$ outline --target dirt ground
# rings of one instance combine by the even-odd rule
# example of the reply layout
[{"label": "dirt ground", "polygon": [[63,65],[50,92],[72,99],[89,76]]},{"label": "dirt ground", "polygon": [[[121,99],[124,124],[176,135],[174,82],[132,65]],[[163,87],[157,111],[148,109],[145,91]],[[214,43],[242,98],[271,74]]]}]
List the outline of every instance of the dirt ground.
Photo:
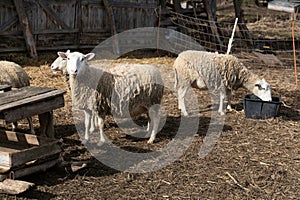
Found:
[{"label": "dirt ground", "polygon": [[[207,91],[195,91],[198,97],[199,115],[199,126],[192,143],[180,158],[163,168],[149,172],[137,174],[133,173],[121,172],[103,164],[92,156],[90,152],[82,145],[75,126],[71,109],[72,103],[66,82],[60,74],[53,74],[49,66],[50,60],[42,65],[32,66],[27,64],[24,68],[30,77],[32,86],[43,86],[66,90],[65,99],[65,107],[54,111],[56,137],[64,139],[62,145],[63,150],[62,157],[67,161],[84,161],[88,163],[87,167],[74,173],[67,169],[59,167],[55,167],[43,172],[33,174],[21,179],[37,184],[34,188],[22,194],[14,196],[2,194],[0,199],[142,199],[299,199],[300,193],[300,138],[299,91],[295,86],[294,71],[290,68],[271,68],[256,66],[247,66],[253,72],[264,77],[271,85],[273,96],[281,97],[284,103],[275,119],[259,120],[246,118],[243,109],[243,96],[250,92],[244,89],[240,89],[233,94],[233,106],[236,111],[227,113],[221,135],[213,149],[208,155],[203,158],[199,157],[198,153],[209,126],[211,113],[211,104],[210,97]],[[164,148],[176,135],[181,118],[177,105],[177,98],[171,90],[166,90],[163,100],[163,104],[167,118],[164,126],[157,136],[155,143],[150,145],[146,144],[147,139],[138,139],[127,135],[119,129],[111,117],[106,124],[105,132],[108,138],[119,147],[135,153],[149,152]],[[124,58],[120,61],[135,63],[157,63],[167,84],[173,84],[173,76],[171,68],[175,58],[166,56],[158,56],[146,58]],[[35,129],[39,132],[37,118],[34,118]],[[25,120],[20,128],[28,129]],[[141,118],[137,121],[143,123],[145,119]],[[49,57],[55,57],[55,53]]]}]

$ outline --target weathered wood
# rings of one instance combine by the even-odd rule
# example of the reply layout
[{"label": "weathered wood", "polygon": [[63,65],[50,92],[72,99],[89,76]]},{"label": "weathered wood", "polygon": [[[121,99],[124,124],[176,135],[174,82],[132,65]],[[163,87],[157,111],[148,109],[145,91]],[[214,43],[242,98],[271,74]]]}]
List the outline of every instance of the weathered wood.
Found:
[{"label": "weathered wood", "polygon": [[[44,94],[37,96],[38,97],[31,97],[24,100],[21,100],[17,102],[10,103],[4,110],[0,111],[4,117],[2,118],[7,122],[13,122],[32,116],[52,111],[53,110],[64,106],[64,100],[62,96],[57,96],[47,100],[44,98],[48,94]],[[32,103],[22,104],[18,104],[18,102],[30,102]],[[36,98],[38,98],[42,100],[40,101],[36,101]],[[1,109],[6,106],[5,104]]]},{"label": "weathered wood", "polygon": [[248,29],[246,25],[242,8],[242,5],[243,1],[241,0],[234,0],[234,5],[236,18],[238,18],[238,26],[242,35],[243,39],[246,39],[246,41],[251,41],[247,43],[249,44],[247,45],[252,46],[253,44],[252,39]]},{"label": "weathered wood", "polygon": [[0,119],[4,119],[6,123],[14,122],[18,120],[30,117],[35,115],[39,115],[40,122],[41,134],[48,137],[53,138],[55,137],[53,123],[53,110],[64,106],[64,99],[63,94],[67,91],[61,90],[57,90],[52,88],[34,87],[28,86],[30,87],[24,87],[17,90],[7,91],[9,92],[0,93]]},{"label": "weathered wood", "polygon": [[18,15],[20,23],[22,24],[24,37],[25,37],[26,45],[28,51],[30,56],[33,58],[37,58],[37,53],[36,48],[35,41],[31,32],[29,24],[29,21],[26,15],[26,13],[23,4],[23,0],[14,0],[14,2]]},{"label": "weathered wood", "polygon": [[61,28],[65,29],[69,29],[72,27],[70,27],[62,20],[58,17],[54,11],[50,8],[49,4],[45,1],[38,1],[39,4],[42,8],[48,15],[53,21],[55,23],[60,26],[61,26]]},{"label": "weathered wood", "polygon": [[24,181],[18,180],[7,179],[2,182],[0,182],[0,193],[4,193],[14,195],[20,194],[26,191],[35,185],[32,183]]},{"label": "weathered wood", "polygon": [[[13,175],[15,179],[32,174],[38,172],[43,172],[50,168],[55,166],[56,165],[61,161],[61,158],[58,158],[54,159],[42,162],[35,165],[29,165],[25,167],[14,170],[13,171]],[[6,173],[1,176],[0,177],[0,178],[4,179],[5,178],[9,178],[9,173]]]},{"label": "weathered wood", "polygon": [[47,112],[38,115],[40,124],[41,134],[43,136],[51,138],[55,138],[53,122],[53,112]]},{"label": "weathered wood", "polygon": [[107,14],[109,21],[111,29],[111,31],[113,42],[113,49],[115,54],[119,55],[120,51],[119,49],[118,38],[116,29],[115,20],[112,8],[111,7],[108,0],[103,0],[103,2],[107,12]]},{"label": "weathered wood", "polygon": [[18,22],[18,17],[16,16],[11,18],[0,26],[0,30],[3,32],[5,32],[9,28]]},{"label": "weathered wood", "polygon": [[54,88],[40,87],[33,87],[27,86],[29,87],[23,87],[9,92],[0,94],[0,100],[1,98],[0,106],[4,104],[8,104],[9,103],[14,102],[31,97],[46,93],[48,93],[55,90]]},{"label": "weathered wood", "polygon": [[220,38],[217,25],[216,24],[216,15],[213,11],[217,10],[216,9],[216,1],[214,0],[213,1],[209,0],[203,0],[203,2],[205,6],[209,22],[212,33],[215,36],[218,43],[217,49],[223,51],[225,51],[226,50],[221,48],[224,46],[222,40]]},{"label": "weathered wood", "polygon": [[[0,145],[0,167],[7,167],[12,168],[18,166],[40,159],[44,158],[48,156],[55,155],[61,152],[61,148],[58,140],[51,139],[49,138],[45,138],[33,135],[27,136],[29,134],[15,133],[17,132],[5,131],[1,130],[0,133],[1,140]],[[30,141],[26,140],[26,138],[31,138],[32,141],[35,136],[36,143],[29,143]]]},{"label": "weathered wood", "polygon": [[[2,39],[0,46],[0,52],[22,52],[27,50],[31,55],[30,50],[34,51],[27,44],[31,44],[29,34],[31,33],[36,51],[45,50],[56,50],[62,47],[64,49],[93,48],[107,38],[120,32],[137,27],[147,27],[157,25],[157,18],[155,14],[155,10],[158,4],[157,0],[119,1],[109,1],[109,9],[105,8],[103,0],[85,0],[87,1],[75,0],[69,1],[65,0],[61,1],[33,0],[5,0],[0,2],[0,12],[3,13],[0,17],[0,39]],[[16,11],[14,3],[21,9],[19,2],[22,3],[23,16],[27,17],[18,22],[16,16],[20,17]],[[23,23],[24,19],[26,27],[29,32],[25,32]],[[109,15],[114,17],[114,21],[109,19]],[[115,31],[111,30],[115,26]]]},{"label": "weathered wood", "polygon": [[268,9],[274,10],[287,12],[290,13],[295,13],[299,10],[300,6],[300,2],[292,2],[280,0],[275,0],[268,2]]},{"label": "weathered wood", "polygon": [[12,86],[10,85],[0,85],[0,91],[6,92],[11,90]]}]

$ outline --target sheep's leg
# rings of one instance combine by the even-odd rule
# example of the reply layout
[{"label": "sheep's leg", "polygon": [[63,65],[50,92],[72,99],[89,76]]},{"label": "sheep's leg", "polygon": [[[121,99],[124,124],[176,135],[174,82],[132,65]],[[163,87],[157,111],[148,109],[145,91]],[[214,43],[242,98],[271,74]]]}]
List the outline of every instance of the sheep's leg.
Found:
[{"label": "sheep's leg", "polygon": [[227,90],[227,109],[228,111],[232,111],[231,103],[232,91],[231,90]]},{"label": "sheep's leg", "polygon": [[83,139],[82,143],[85,144],[89,141],[89,132],[92,121],[91,122],[92,117],[90,112],[85,110],[84,112],[85,116],[85,120],[84,123],[85,127],[85,131],[84,140]]},{"label": "sheep's leg", "polygon": [[224,115],[225,113],[223,111],[223,107],[225,96],[223,92],[220,92],[220,99],[218,113],[219,111],[220,115]]},{"label": "sheep's leg", "polygon": [[29,117],[27,119],[29,125],[30,131],[31,134],[35,134],[34,128],[33,125],[32,119],[33,118]]},{"label": "sheep's leg", "polygon": [[96,130],[95,125],[97,124],[96,117],[95,113],[92,113],[91,118],[91,122],[89,130],[91,134],[93,132]]},{"label": "sheep's leg", "polygon": [[97,119],[98,123],[97,123],[99,128],[100,138],[100,143],[99,141],[98,146],[103,145],[101,144],[105,143],[104,127],[104,122],[105,116],[97,116]]},{"label": "sheep's leg", "polygon": [[156,135],[158,131],[159,124],[160,118],[160,112],[159,114],[160,109],[160,105],[156,104],[157,105],[154,105],[149,109],[150,123],[149,133],[151,133],[150,137],[147,143],[150,144],[152,144],[154,142]]},{"label": "sheep's leg", "polygon": [[149,115],[149,113],[145,114],[147,115],[148,122],[147,123],[147,127],[146,131],[149,133],[150,133],[151,127],[151,119]]},{"label": "sheep's leg", "polygon": [[185,95],[187,91],[188,87],[179,87],[178,90],[178,108],[180,109],[184,116],[188,116],[188,114],[186,110],[184,99]]}]

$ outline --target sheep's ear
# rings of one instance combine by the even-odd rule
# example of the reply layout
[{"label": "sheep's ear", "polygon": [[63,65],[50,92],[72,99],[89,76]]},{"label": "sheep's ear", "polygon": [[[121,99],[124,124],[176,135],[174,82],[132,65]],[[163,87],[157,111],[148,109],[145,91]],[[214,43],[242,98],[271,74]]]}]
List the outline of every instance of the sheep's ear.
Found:
[{"label": "sheep's ear", "polygon": [[58,55],[59,56],[64,59],[68,58],[67,57],[67,54],[63,52],[59,52],[57,53]]},{"label": "sheep's ear", "polygon": [[69,48],[66,52],[66,54],[69,54],[70,52]]},{"label": "sheep's ear", "polygon": [[84,56],[86,60],[90,60],[94,58],[95,54],[93,53],[89,53],[85,55]]}]

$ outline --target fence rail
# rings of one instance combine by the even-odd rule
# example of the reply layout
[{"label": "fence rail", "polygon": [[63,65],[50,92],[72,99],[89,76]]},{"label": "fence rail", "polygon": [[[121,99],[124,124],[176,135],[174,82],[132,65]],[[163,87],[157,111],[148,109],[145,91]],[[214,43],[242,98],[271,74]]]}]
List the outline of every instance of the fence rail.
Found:
[{"label": "fence rail", "polygon": [[[157,17],[155,11],[158,5],[157,0],[121,0],[119,1],[97,0],[4,0],[0,2],[0,52],[16,52],[29,50],[29,48],[36,48],[36,50],[51,50],[55,48],[92,48],[108,37],[112,35],[112,20],[114,20],[115,27],[113,27],[116,32],[121,32],[129,29],[141,27],[155,26],[157,22]],[[30,33],[32,36],[32,43],[25,42],[30,38]],[[108,2],[109,9],[105,6],[104,1]],[[28,23],[23,23],[26,19]],[[110,16],[114,17],[111,20]]]}]

